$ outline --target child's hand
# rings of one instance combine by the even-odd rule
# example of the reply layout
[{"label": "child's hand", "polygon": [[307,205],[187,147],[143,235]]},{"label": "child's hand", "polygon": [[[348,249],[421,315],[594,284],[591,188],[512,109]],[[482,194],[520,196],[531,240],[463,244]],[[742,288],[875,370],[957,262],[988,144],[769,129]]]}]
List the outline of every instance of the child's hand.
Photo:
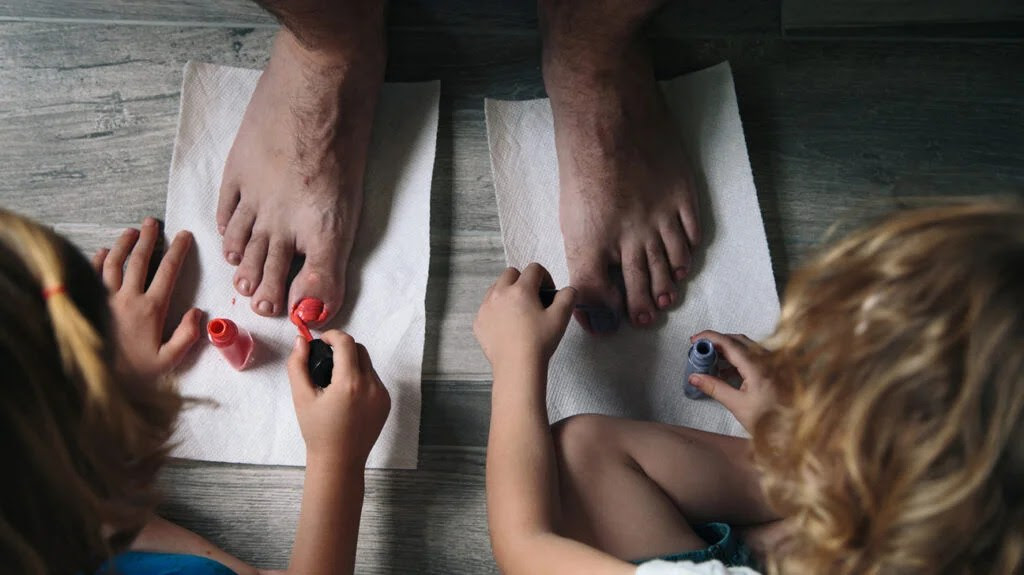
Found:
[{"label": "child's hand", "polygon": [[306,445],[308,458],[324,459],[343,465],[353,465],[362,469],[387,419],[391,405],[389,393],[374,369],[367,350],[346,333],[336,330],[329,330],[321,338],[333,348],[333,370],[330,385],[321,390],[312,383],[308,373],[309,344],[301,337],[297,337],[293,351],[288,361],[288,370],[297,419]]},{"label": "child's hand", "polygon": [[108,290],[116,337],[119,369],[124,372],[150,381],[168,372],[179,363],[200,335],[200,310],[193,308],[185,314],[167,342],[162,341],[171,296],[182,264],[192,244],[191,233],[184,231],[177,234],[163,258],[147,290],[145,284],[152,254],[160,234],[158,223],[152,218],[145,218],[141,231],[131,228],[125,230],[112,248],[100,250],[93,258],[92,262]]},{"label": "child's hand", "polygon": [[540,299],[540,291],[543,285],[552,285],[550,275],[539,263],[532,263],[521,273],[514,268],[507,268],[486,294],[474,324],[474,332],[485,354],[495,371],[506,367],[546,364],[555,350],[564,333],[572,314],[577,292],[573,287],[564,288],[557,293],[552,304],[545,310]]},{"label": "child's hand", "polygon": [[706,330],[691,337],[691,343],[703,337],[710,340],[718,352],[737,370],[743,381],[739,389],[734,388],[722,379],[704,374],[692,374],[689,382],[707,395],[717,400],[729,410],[750,434],[757,421],[775,402],[774,388],[770,380],[766,378],[758,359],[766,353],[765,349],[744,335],[725,335],[714,331]]}]

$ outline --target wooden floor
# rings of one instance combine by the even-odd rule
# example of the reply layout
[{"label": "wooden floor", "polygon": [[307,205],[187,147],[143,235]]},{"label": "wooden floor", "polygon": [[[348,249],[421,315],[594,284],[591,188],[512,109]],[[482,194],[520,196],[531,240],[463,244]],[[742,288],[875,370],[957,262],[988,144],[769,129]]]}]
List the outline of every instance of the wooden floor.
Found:
[{"label": "wooden floor", "polygon": [[[748,146],[779,286],[802,257],[832,229],[846,230],[895,209],[982,195],[1024,196],[1024,47],[1020,39],[880,34],[793,36],[782,33],[778,0],[726,0],[714,3],[689,0],[670,7],[652,29],[658,73],[666,77],[729,59],[732,64]],[[483,471],[489,404],[489,372],[470,332],[472,317],[486,286],[504,265],[486,143],[482,98],[524,99],[543,96],[534,13],[529,2],[393,1],[389,80],[442,80],[441,119],[433,184],[431,273],[428,290],[420,461],[418,471],[369,471],[357,570],[367,573],[494,573],[487,536]],[[246,0],[163,2],[156,0],[13,0],[0,10],[0,204],[56,226],[89,251],[111,241],[118,230],[148,215],[162,215],[184,62],[194,60],[257,68],[265,63],[275,23]],[[245,559],[267,567],[286,564],[298,511],[302,473],[301,469],[177,462],[166,471],[166,514]]]}]

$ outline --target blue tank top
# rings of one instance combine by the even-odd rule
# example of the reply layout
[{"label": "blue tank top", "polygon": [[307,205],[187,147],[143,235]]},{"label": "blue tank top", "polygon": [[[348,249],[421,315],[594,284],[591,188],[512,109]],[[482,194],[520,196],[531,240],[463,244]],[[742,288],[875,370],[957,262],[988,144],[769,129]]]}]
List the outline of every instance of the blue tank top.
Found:
[{"label": "blue tank top", "polygon": [[141,552],[126,552],[105,563],[95,575],[236,575],[233,571],[220,563],[207,558],[193,555]]}]

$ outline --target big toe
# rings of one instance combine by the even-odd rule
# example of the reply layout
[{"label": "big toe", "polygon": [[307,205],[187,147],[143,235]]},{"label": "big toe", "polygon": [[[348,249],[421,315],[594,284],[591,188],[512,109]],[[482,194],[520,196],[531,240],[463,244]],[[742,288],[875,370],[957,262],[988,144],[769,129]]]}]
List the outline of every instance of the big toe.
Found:
[{"label": "big toe", "polygon": [[575,317],[584,329],[593,333],[607,333],[616,331],[619,325],[622,311],[622,293],[613,277],[608,256],[597,252],[588,252],[575,257],[567,257],[572,286],[577,290],[578,296]]},{"label": "big toe", "polygon": [[313,299],[323,302],[323,312],[313,320],[306,318],[308,323],[313,326],[320,326],[333,317],[343,305],[346,288],[346,280],[347,258],[341,259],[319,249],[309,252],[303,266],[292,283],[289,295],[289,309],[292,309],[305,299]]}]

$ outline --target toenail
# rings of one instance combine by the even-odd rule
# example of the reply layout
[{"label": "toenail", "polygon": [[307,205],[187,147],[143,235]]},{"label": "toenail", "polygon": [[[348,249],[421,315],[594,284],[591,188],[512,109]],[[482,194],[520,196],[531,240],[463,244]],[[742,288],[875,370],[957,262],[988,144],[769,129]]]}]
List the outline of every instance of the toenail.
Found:
[{"label": "toenail", "polygon": [[232,265],[239,265],[241,261],[241,255],[235,252],[229,252],[227,255],[227,261]]},{"label": "toenail", "polygon": [[156,221],[154,218],[150,217],[146,217],[143,222],[144,227],[145,226],[152,226],[156,225]]},{"label": "toenail", "polygon": [[239,291],[246,295],[249,295],[251,285],[248,279],[243,279],[238,280],[238,287]]},{"label": "toenail", "polygon": [[640,312],[642,313],[637,314],[637,322],[642,325],[648,324],[652,320],[649,314],[645,312]]},{"label": "toenail", "polygon": [[658,298],[658,305],[663,308],[668,307],[672,302],[671,296],[667,293],[662,293]]},{"label": "toenail", "polygon": [[269,301],[263,300],[258,303],[257,308],[259,312],[265,315],[270,315],[274,312],[274,307]]},{"label": "toenail", "polygon": [[680,281],[684,279],[687,275],[688,269],[685,267],[679,267],[674,270],[674,277],[676,281]]},{"label": "toenail", "polygon": [[591,328],[595,333],[604,334],[613,332],[618,329],[619,319],[615,312],[604,307],[582,305],[577,308],[586,315]]},{"label": "toenail", "polygon": [[220,225],[218,225],[218,228],[217,228],[220,235],[222,235],[224,234],[226,230],[226,226]]}]

